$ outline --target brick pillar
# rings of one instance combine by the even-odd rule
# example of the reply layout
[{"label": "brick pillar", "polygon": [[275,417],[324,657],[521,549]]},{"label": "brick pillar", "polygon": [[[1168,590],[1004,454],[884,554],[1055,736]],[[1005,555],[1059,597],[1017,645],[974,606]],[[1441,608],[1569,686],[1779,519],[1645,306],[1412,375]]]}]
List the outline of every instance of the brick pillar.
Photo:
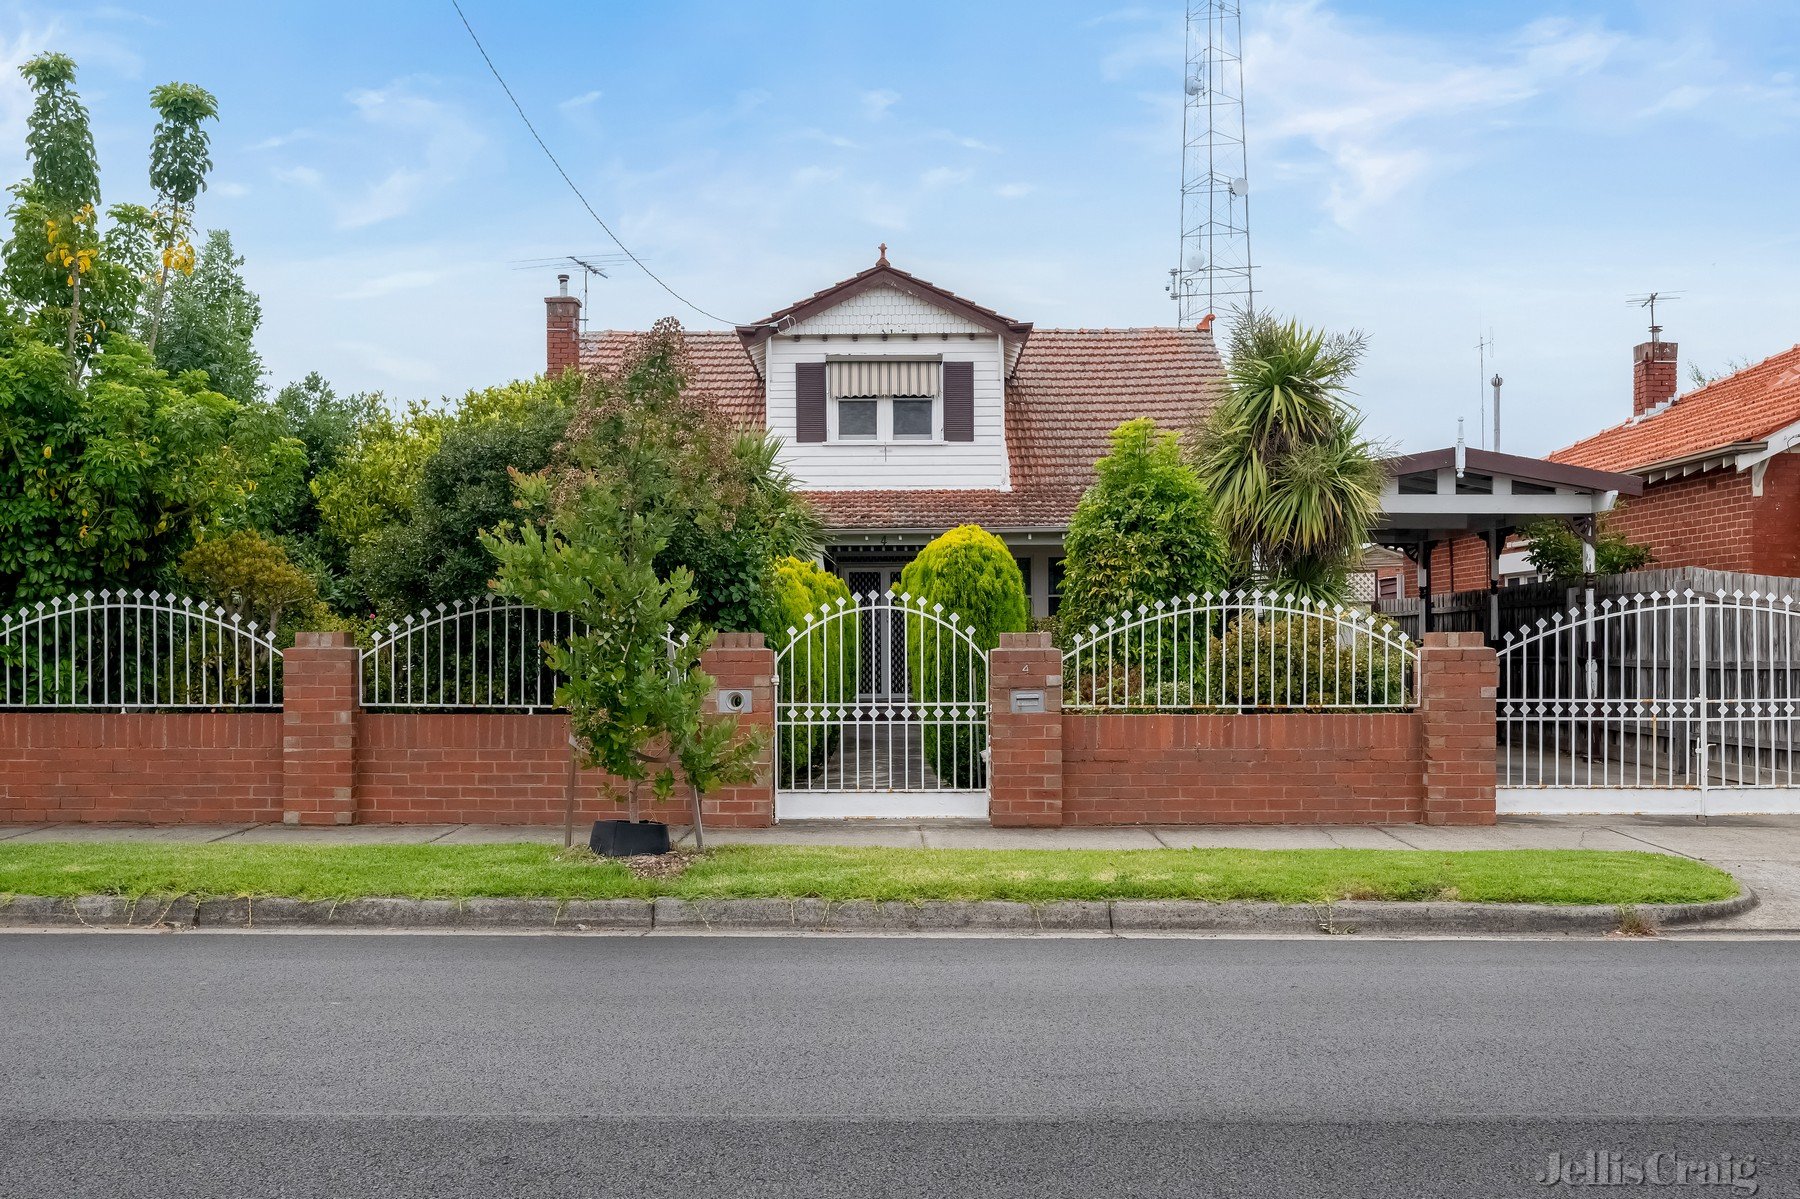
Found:
[{"label": "brick pillar", "polygon": [[290,824],[348,824],[354,822],[356,810],[354,783],[356,723],[360,694],[360,653],[346,632],[302,632],[284,656],[283,675],[283,821]]},{"label": "brick pillar", "polygon": [[1425,761],[1423,819],[1426,824],[1488,825],[1496,822],[1496,724],[1497,656],[1478,632],[1428,634],[1424,639],[1420,659],[1420,715],[1422,719]]},{"label": "brick pillar", "polygon": [[[546,298],[546,375],[552,379],[558,378],[570,367],[579,367],[579,325],[581,302],[577,297],[563,294]],[[566,275],[563,284],[566,289]]]},{"label": "brick pillar", "polygon": [[[989,656],[989,759],[990,822],[997,827],[1054,826],[1062,825],[1062,657],[1047,633],[1003,633],[999,645]],[[1042,692],[1041,711],[1015,711],[1015,693]],[[1034,706],[1028,694],[1022,706]]]},{"label": "brick pillar", "polygon": [[762,740],[762,748],[756,759],[756,776],[750,783],[719,788],[704,799],[704,815],[709,824],[724,827],[768,827],[774,824],[774,775],[773,762],[775,719],[775,656],[761,633],[719,633],[701,658],[700,667],[717,682],[713,703],[708,706],[713,713],[723,711],[719,701],[723,692],[740,691],[748,692],[748,709],[735,715],[740,727],[755,730]]}]

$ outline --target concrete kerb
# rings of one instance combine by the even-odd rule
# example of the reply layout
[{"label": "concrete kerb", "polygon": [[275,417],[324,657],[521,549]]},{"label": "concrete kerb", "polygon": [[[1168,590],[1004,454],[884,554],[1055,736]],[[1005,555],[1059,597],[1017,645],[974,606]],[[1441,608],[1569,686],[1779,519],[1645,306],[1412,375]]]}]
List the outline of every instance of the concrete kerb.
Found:
[{"label": "concrete kerb", "polygon": [[1284,935],[1369,933],[1378,935],[1605,934],[1620,930],[1628,909],[1648,929],[1695,925],[1740,914],[1757,904],[1748,887],[1738,897],[1709,903],[1575,906],[1441,902],[1346,901],[1314,905],[1170,900],[1066,901],[1038,904],[1004,901],[827,901],[815,899],[633,900],[578,900],[483,898],[457,901],[374,898],[346,900],[142,898],[96,895],[72,899],[19,896],[0,899],[0,928],[336,928],[432,930],[925,933],[961,931],[1018,934],[1065,932],[1136,934],[1199,932]]}]

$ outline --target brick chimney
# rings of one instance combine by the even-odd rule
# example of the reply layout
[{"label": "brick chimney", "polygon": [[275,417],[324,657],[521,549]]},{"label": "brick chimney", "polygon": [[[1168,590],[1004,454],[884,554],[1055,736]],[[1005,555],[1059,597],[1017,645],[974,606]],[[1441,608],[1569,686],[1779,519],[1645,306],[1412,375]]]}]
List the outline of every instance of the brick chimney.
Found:
[{"label": "brick chimney", "polygon": [[1674,398],[1678,387],[1677,343],[1657,340],[1636,345],[1633,352],[1633,416],[1642,416],[1658,406]]},{"label": "brick chimney", "polygon": [[581,301],[568,293],[569,275],[558,275],[559,294],[546,298],[546,374],[554,379],[571,367],[579,367],[579,330]]}]

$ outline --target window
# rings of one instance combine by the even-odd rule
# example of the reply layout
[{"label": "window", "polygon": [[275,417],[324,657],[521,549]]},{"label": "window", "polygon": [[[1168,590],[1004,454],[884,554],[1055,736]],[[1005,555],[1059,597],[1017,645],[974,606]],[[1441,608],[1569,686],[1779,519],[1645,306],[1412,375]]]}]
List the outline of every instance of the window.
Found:
[{"label": "window", "polygon": [[943,436],[940,416],[943,364],[938,360],[883,357],[828,359],[825,365],[828,394],[835,406],[836,422],[834,441],[935,442]]},{"label": "window", "polygon": [[872,399],[840,399],[837,404],[838,416],[838,436],[840,440],[875,440],[878,435],[879,401]]},{"label": "window", "polygon": [[1049,568],[1049,585],[1048,610],[1051,615],[1055,615],[1058,611],[1060,604],[1060,595],[1062,588],[1065,558],[1060,557],[1050,559]]},{"label": "window", "polygon": [[934,436],[935,412],[935,400],[928,398],[896,398],[892,401],[893,415],[893,435],[896,440],[914,439],[919,440],[929,440]]},{"label": "window", "polygon": [[1459,495],[1492,495],[1494,490],[1492,476],[1466,472],[1462,477],[1457,479],[1455,491]]},{"label": "window", "polygon": [[1435,472],[1418,472],[1400,476],[1398,480],[1398,495],[1432,495],[1437,493],[1437,477]]},{"label": "window", "polygon": [[1026,598],[1029,602],[1032,595],[1032,564],[1031,559],[1023,557],[1016,557],[1015,562],[1021,574]]}]

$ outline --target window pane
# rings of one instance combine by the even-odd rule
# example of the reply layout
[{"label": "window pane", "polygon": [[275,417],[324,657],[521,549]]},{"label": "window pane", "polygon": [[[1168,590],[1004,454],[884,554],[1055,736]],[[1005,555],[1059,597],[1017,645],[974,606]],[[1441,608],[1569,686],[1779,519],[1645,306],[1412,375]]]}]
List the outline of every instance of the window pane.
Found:
[{"label": "window pane", "polygon": [[893,403],[894,433],[895,438],[930,438],[933,434],[934,401],[927,399],[895,399]]},{"label": "window pane", "polygon": [[838,405],[838,434],[840,438],[853,439],[873,439],[877,432],[877,400],[839,400]]}]

